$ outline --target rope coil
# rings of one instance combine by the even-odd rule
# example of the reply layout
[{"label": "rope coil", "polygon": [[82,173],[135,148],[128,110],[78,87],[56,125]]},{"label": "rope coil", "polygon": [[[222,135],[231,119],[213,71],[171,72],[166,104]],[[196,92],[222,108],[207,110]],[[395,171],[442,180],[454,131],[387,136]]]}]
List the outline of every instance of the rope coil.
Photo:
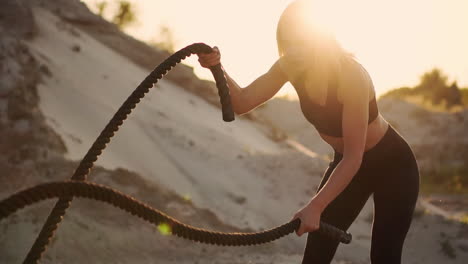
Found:
[{"label": "rope coil", "polygon": [[[287,223],[275,228],[255,233],[231,233],[217,232],[195,227],[185,224],[142,202],[111,188],[94,183],[79,181],[64,181],[41,184],[19,192],[1,201],[0,202],[0,220],[7,217],[22,208],[44,200],[53,198],[74,197],[86,198],[107,203],[123,210],[155,225],[164,223],[169,225],[172,234],[183,238],[202,243],[224,246],[247,246],[261,244],[271,242],[291,233],[299,228],[301,219],[297,218]],[[337,232],[336,228],[322,222],[321,227],[319,232],[344,243],[349,243],[351,240],[351,236],[346,235],[343,231]]]}]

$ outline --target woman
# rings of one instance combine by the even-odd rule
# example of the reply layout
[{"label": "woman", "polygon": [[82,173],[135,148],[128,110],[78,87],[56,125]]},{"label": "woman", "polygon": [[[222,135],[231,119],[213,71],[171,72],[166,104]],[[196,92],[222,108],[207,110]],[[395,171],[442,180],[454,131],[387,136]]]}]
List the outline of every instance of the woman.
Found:
[{"label": "woman", "polygon": [[[311,264],[330,263],[335,253],[339,243],[331,240],[314,231],[319,228],[320,220],[347,231],[372,193],[374,202],[374,218],[372,228],[371,262],[381,264],[389,263],[394,264],[400,263],[404,240],[410,226],[419,190],[419,171],[413,152],[403,138],[386,121],[378,112],[373,84],[369,75],[350,53],[344,51],[333,37],[313,24],[307,23],[303,13],[305,9],[303,1],[296,1],[289,5],[280,17],[277,29],[277,42],[280,57],[267,72],[243,89],[226,73],[232,102],[233,110],[239,115],[248,112],[272,98],[287,81],[291,82],[298,94],[302,111],[307,120],[318,130],[322,139],[334,149],[334,158],[325,173],[316,193],[307,204],[292,217],[301,219],[301,226],[296,232],[299,237],[304,233],[309,232],[302,262]],[[199,54],[199,62],[204,67],[209,67],[220,63],[220,54],[216,46],[211,54]]]}]

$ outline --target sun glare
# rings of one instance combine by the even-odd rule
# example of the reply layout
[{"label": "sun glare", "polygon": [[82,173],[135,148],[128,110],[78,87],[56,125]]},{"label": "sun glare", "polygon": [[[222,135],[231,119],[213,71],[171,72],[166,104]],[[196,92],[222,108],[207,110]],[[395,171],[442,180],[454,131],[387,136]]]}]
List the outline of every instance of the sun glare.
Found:
[{"label": "sun glare", "polygon": [[[383,32],[385,29],[385,14],[380,12],[384,11],[381,3],[375,4],[376,1],[368,0],[356,0],[352,1],[332,0],[324,1],[310,0],[303,10],[301,15],[305,18],[309,25],[312,25],[335,36],[342,46],[352,52],[359,52],[362,47],[368,47],[367,43],[372,43],[380,28]],[[402,23],[407,23],[408,21],[403,22],[396,20],[392,20],[392,25],[397,26],[396,28]]]},{"label": "sun glare", "polygon": [[334,33],[335,29],[335,23],[334,22],[336,18],[333,14],[337,14],[336,13],[333,8],[337,9],[333,0],[327,1],[305,1],[306,4],[302,7],[304,7],[298,15],[303,18],[305,23],[306,23],[306,27],[311,27],[316,28],[320,30],[329,32],[330,33]]},{"label": "sun glare", "polygon": [[[353,53],[371,74],[378,94],[392,88],[415,85],[419,80],[420,75],[434,67],[439,67],[446,71],[451,79],[457,80],[461,86],[468,86],[468,74],[468,34],[464,34],[468,20],[465,14],[468,9],[468,1],[462,0],[447,1],[441,0],[395,0],[391,1],[357,0],[350,1],[336,0],[310,0],[310,7],[303,10],[304,17],[311,23],[334,35],[343,48]],[[160,24],[168,25],[177,41],[174,49],[179,49],[194,42],[202,42],[219,47],[222,53],[222,63],[233,78],[244,87],[268,70],[278,56],[276,44],[276,25],[282,12],[292,0],[240,0],[236,1],[202,0],[195,2],[183,0],[159,1],[143,1],[131,0],[136,6],[138,21],[126,31],[143,40],[155,40]],[[211,73],[199,66],[196,58],[191,58],[185,62],[193,66],[198,76],[212,80]],[[293,88],[287,85],[278,94],[294,93]],[[94,6],[97,0],[85,0]]]}]

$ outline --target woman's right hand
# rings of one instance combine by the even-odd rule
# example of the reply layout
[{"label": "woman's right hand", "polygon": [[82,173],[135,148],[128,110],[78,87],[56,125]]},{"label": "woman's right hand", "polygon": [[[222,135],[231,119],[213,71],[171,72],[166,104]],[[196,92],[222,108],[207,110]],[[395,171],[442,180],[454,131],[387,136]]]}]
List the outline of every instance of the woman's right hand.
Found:
[{"label": "woman's right hand", "polygon": [[213,50],[211,53],[197,53],[197,54],[199,58],[198,60],[201,66],[207,68],[220,64],[220,59],[221,57],[219,49],[215,46],[214,45]]}]

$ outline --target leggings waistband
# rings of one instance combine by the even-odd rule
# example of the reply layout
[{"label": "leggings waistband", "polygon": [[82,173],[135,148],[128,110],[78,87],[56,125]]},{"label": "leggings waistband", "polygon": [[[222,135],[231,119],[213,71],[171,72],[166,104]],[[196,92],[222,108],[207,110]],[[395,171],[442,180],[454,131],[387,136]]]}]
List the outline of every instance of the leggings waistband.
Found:
[{"label": "leggings waistband", "polygon": [[[377,144],[370,149],[364,152],[363,159],[364,160],[380,155],[384,153],[388,153],[390,150],[395,148],[395,144],[397,145],[400,143],[406,143],[404,140],[393,127],[389,124],[387,129],[384,135]],[[330,164],[335,164],[339,162],[342,158],[343,154],[336,151],[335,150],[333,160]]]}]

